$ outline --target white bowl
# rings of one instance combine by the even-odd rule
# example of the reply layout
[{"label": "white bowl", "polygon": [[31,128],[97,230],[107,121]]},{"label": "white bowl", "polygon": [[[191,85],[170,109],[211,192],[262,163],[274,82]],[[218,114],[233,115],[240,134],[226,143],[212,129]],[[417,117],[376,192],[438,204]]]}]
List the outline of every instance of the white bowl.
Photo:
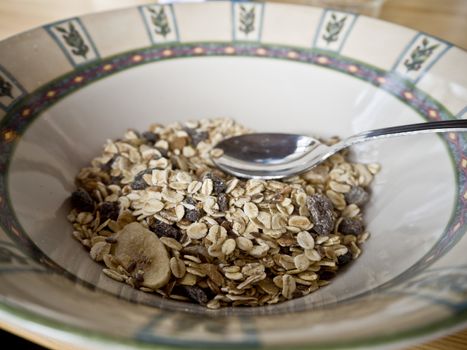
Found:
[{"label": "white bowl", "polygon": [[[144,129],[152,122],[164,123],[209,117],[229,116],[259,131],[277,131],[343,137],[368,129],[423,121],[463,118],[467,103],[467,53],[436,37],[375,19],[325,9],[270,3],[245,3],[217,1],[200,4],[150,5],[72,18],[20,34],[0,43],[0,319],[1,325],[58,348],[64,344],[104,348],[135,347],[248,347],[325,348],[385,346],[396,347],[441,334],[463,325],[467,321],[466,190],[465,134],[428,135],[372,142],[353,149],[356,161],[381,163],[382,171],[376,178],[365,217],[373,237],[365,244],[363,256],[328,286],[308,296],[276,306],[209,311],[137,291],[107,278],[71,235],[72,228],[65,218],[69,209],[66,199],[74,188],[73,179],[79,168],[100,152],[104,140],[120,136],[128,128]],[[152,16],[149,9],[164,10],[166,26]],[[247,29],[240,21],[252,7],[255,14]]]}]

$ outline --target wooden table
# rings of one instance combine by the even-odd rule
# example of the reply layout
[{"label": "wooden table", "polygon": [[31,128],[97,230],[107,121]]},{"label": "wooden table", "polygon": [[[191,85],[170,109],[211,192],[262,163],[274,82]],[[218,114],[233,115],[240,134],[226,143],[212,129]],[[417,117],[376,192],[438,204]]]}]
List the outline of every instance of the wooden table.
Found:
[{"label": "wooden table", "polygon": [[[387,0],[383,6],[380,17],[386,20],[401,24],[445,39],[467,50],[467,0]],[[53,0],[1,0],[0,5],[0,40],[19,32],[63,18],[75,16],[94,11],[100,11],[147,3],[149,0],[83,0],[75,1]],[[421,345],[409,348],[409,350],[467,350],[467,329],[455,334]],[[295,2],[290,0],[282,0],[286,2]]]}]

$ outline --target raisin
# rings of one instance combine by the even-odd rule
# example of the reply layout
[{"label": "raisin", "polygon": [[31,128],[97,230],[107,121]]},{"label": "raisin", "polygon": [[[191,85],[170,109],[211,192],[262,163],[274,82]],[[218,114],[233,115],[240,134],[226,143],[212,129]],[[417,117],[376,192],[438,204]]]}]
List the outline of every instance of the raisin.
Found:
[{"label": "raisin", "polygon": [[[232,224],[228,221],[222,218],[218,218],[222,220],[220,220],[218,222],[222,227],[226,229],[227,233],[230,234],[232,233]],[[219,222],[220,221],[220,224]]]},{"label": "raisin", "polygon": [[185,211],[185,219],[189,220],[189,221],[193,222],[197,221],[200,217],[200,213],[198,209],[190,209]]},{"label": "raisin", "polygon": [[283,201],[285,197],[280,192],[276,192],[273,196],[270,201],[272,202],[270,203],[279,203]]},{"label": "raisin", "polygon": [[345,194],[345,199],[348,204],[355,204],[359,206],[363,205],[369,200],[369,196],[368,192],[361,187],[359,186],[353,186],[350,190],[350,191]]},{"label": "raisin", "polygon": [[100,214],[100,219],[102,223],[108,219],[115,220],[119,219],[118,218],[120,209],[119,206],[118,202],[103,202],[98,206],[98,210]]},{"label": "raisin", "polygon": [[148,184],[142,179],[135,179],[134,182],[131,183],[131,188],[134,190],[142,190],[148,187]]},{"label": "raisin", "polygon": [[194,209],[186,209],[184,218],[190,221],[190,222],[194,222],[198,220],[201,216],[200,210],[196,208],[197,203],[193,198],[189,197],[188,196],[185,200],[186,203],[195,207]]},{"label": "raisin", "polygon": [[196,245],[198,246],[191,246],[183,247],[183,253],[195,256],[199,258],[204,262],[208,262],[212,259],[207,250],[204,246],[200,246]]},{"label": "raisin", "polygon": [[167,158],[168,156],[168,150],[164,148],[160,147],[156,147],[156,149],[160,152],[162,157]]},{"label": "raisin", "polygon": [[212,181],[213,175],[211,172],[205,172],[202,178],[202,182],[203,181],[207,179],[211,179]]},{"label": "raisin", "polygon": [[142,271],[137,271],[134,276],[134,280],[135,280],[137,286],[141,285],[144,281],[144,273],[140,272]]},{"label": "raisin", "polygon": [[321,194],[317,194],[307,197],[307,205],[312,219],[314,224],[313,228],[315,232],[321,235],[325,235],[330,233],[333,230],[335,221],[333,210],[333,204],[328,198]]},{"label": "raisin", "polygon": [[346,265],[352,261],[352,255],[350,251],[347,252],[347,253],[338,257],[337,265],[341,266],[345,266]]},{"label": "raisin", "polygon": [[167,237],[175,239],[178,241],[180,241],[182,235],[180,231],[177,227],[167,224],[161,221],[156,220],[150,227],[151,231],[155,232],[158,237]]},{"label": "raisin", "polygon": [[186,295],[187,296],[191,299],[202,305],[205,305],[208,301],[208,296],[205,291],[201,288],[197,286],[182,286],[183,289]]},{"label": "raisin", "polygon": [[111,181],[111,184],[121,185],[121,181],[123,178],[124,177],[120,175],[118,176],[111,176],[110,183]]},{"label": "raisin", "polygon": [[196,129],[189,128],[185,128],[185,130],[188,134],[190,137],[190,138],[192,145],[196,147],[200,142],[205,140],[208,139],[209,135],[208,132]]},{"label": "raisin", "polygon": [[343,219],[339,225],[338,229],[341,233],[345,234],[358,235],[362,233],[363,231],[363,225],[361,221],[357,219],[349,218],[343,218]]},{"label": "raisin", "polygon": [[167,295],[171,295],[177,282],[175,279],[173,279],[167,283],[163,289],[164,293]]},{"label": "raisin", "polygon": [[292,293],[292,298],[298,298],[303,296],[304,294],[305,288],[302,288],[306,286],[301,286],[299,285],[296,290]]},{"label": "raisin", "polygon": [[118,156],[116,153],[112,158],[105,163],[100,166],[101,169],[106,172],[110,172],[111,169],[113,164],[118,157]]},{"label": "raisin", "polygon": [[322,270],[324,271],[320,271],[319,274],[321,280],[330,280],[334,278],[336,274],[335,273],[335,272],[327,270]]},{"label": "raisin", "polygon": [[175,170],[179,170],[178,169],[182,170],[180,166],[179,157],[175,156],[177,155],[173,155],[171,156],[170,157],[170,163],[172,164],[172,168]]},{"label": "raisin", "polygon": [[143,178],[143,176],[147,174],[151,174],[153,170],[153,168],[149,168],[140,172],[135,176],[133,181],[131,184],[131,188],[134,190],[142,190],[148,187],[149,186]]},{"label": "raisin", "polygon": [[193,206],[196,206],[197,204],[196,200],[195,200],[191,197],[186,197],[185,200],[186,203]]},{"label": "raisin", "polygon": [[130,273],[134,271],[137,265],[137,262],[133,260],[127,267],[126,269],[128,273],[129,272]]},{"label": "raisin", "polygon": [[147,132],[143,132],[142,137],[148,142],[153,144],[157,142],[159,139],[159,135],[149,131],[145,131]]},{"label": "raisin", "polygon": [[111,236],[105,238],[105,242],[112,244],[117,243],[117,239],[115,237]]},{"label": "raisin", "polygon": [[84,189],[80,188],[79,188],[71,194],[71,204],[73,208],[80,212],[93,212],[94,208],[94,202],[89,194]]},{"label": "raisin", "polygon": [[224,212],[228,211],[229,207],[227,196],[225,193],[220,193],[218,196],[217,202],[219,207],[219,210],[223,212]]},{"label": "raisin", "polygon": [[225,191],[227,187],[224,181],[218,177],[217,176],[213,176],[212,180],[213,182],[213,188],[214,192],[218,195],[225,192]]},{"label": "raisin", "polygon": [[203,180],[206,179],[211,179],[213,183],[213,190],[215,194],[219,195],[220,193],[224,193],[227,187],[225,183],[221,178],[217,176],[212,173],[209,172],[204,175]]}]

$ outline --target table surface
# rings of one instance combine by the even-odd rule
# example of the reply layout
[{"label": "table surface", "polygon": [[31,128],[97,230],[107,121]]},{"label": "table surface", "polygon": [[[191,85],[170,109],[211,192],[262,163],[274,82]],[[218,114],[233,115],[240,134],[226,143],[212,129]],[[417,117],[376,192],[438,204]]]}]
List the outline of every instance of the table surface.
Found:
[{"label": "table surface", "polygon": [[[462,48],[467,49],[467,0],[386,0],[382,8],[380,18],[416,29],[442,38]],[[95,11],[100,11],[148,3],[150,0],[86,0],[74,1],[52,0],[1,0],[0,5],[0,40],[19,32],[63,18],[75,16]],[[467,350],[467,329],[449,336],[417,346],[411,347],[407,350]],[[295,2],[290,0],[282,0],[286,2]],[[13,328],[8,330],[16,333]]]}]

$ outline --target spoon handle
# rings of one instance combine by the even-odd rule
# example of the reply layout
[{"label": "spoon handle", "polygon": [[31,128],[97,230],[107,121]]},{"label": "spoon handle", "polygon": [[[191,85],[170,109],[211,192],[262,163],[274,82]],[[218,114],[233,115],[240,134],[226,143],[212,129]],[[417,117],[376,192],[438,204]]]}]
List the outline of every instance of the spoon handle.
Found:
[{"label": "spoon handle", "polygon": [[441,121],[412,124],[384,128],[366,131],[350,137],[335,145],[340,150],[349,146],[366,141],[397,136],[403,136],[417,134],[434,133],[457,132],[467,132],[467,120],[450,120],[448,121]]}]

